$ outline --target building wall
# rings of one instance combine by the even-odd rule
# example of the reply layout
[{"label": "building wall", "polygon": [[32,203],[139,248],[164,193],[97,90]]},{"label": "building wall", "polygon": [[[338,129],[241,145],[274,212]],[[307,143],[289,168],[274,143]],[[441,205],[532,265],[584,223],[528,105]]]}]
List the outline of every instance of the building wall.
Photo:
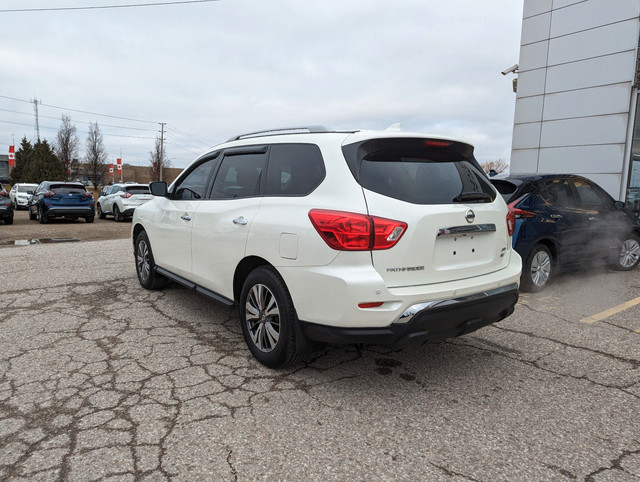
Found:
[{"label": "building wall", "polygon": [[633,128],[636,90],[633,86],[635,74],[640,24],[640,0],[524,0],[524,7],[511,162],[511,173],[533,173],[537,172],[581,174],[596,181],[616,199],[624,199],[630,155],[630,132]]}]

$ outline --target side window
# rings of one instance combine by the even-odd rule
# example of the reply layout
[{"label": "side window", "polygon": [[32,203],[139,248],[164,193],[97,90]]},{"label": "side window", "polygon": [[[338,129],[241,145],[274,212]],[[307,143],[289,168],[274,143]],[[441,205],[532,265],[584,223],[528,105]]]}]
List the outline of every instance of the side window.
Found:
[{"label": "side window", "polygon": [[325,176],[325,168],[322,156],[318,147],[313,144],[273,144],[270,150],[266,181],[266,195],[287,196],[302,196],[310,193],[321,183]]},{"label": "side window", "polygon": [[595,186],[584,181],[574,180],[573,183],[577,193],[579,202],[584,209],[590,210],[603,211],[612,209],[611,200]]},{"label": "side window", "polygon": [[209,159],[199,164],[186,175],[177,186],[172,197],[174,199],[190,200],[191,199],[204,199],[206,195],[206,191],[209,178],[217,163],[217,157]]},{"label": "side window", "polygon": [[267,153],[237,153],[239,154],[226,155],[222,161],[221,165],[213,185],[212,198],[217,199],[228,199],[257,196],[260,192],[260,185],[266,162]]},{"label": "side window", "polygon": [[541,184],[541,196],[547,205],[563,207],[571,207],[573,206],[571,190],[567,180],[563,179],[552,179],[554,180],[547,181]]}]

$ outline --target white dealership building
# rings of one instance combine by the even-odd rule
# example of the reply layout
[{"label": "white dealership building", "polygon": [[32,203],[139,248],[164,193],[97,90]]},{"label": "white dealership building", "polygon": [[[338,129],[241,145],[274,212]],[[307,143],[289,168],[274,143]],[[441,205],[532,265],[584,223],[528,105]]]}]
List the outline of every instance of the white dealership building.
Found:
[{"label": "white dealership building", "polygon": [[519,66],[517,73],[517,92],[510,173],[570,173],[584,175],[601,185],[616,199],[632,202],[640,197],[640,114],[638,90],[640,79],[639,41],[640,31],[640,0],[524,0],[524,7]]}]

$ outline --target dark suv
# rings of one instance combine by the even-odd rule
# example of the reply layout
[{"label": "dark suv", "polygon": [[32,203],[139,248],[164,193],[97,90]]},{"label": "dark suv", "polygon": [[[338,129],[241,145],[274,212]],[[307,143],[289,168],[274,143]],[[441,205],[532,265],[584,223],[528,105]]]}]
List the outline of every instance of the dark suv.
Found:
[{"label": "dark suv", "polygon": [[14,214],[13,206],[11,200],[7,191],[0,185],[0,219],[3,219],[5,224],[8,225],[13,224],[13,220]]},{"label": "dark suv", "polygon": [[59,182],[43,181],[36,189],[28,204],[29,217],[32,221],[38,219],[41,224],[46,223],[49,219],[58,217],[76,220],[78,217],[83,217],[87,223],[93,223],[95,214],[94,209],[94,199],[92,194],[88,192],[83,184],[78,182]]},{"label": "dark suv", "polygon": [[516,214],[515,232],[512,238],[513,248],[521,255],[523,262],[521,290],[537,292],[545,288],[553,274],[564,268],[588,264],[595,260],[605,259],[615,270],[633,270],[640,262],[640,229],[623,210],[623,203],[614,201],[612,197],[596,184],[588,179],[575,175],[534,175],[512,175],[502,178],[492,178],[491,181]]}]

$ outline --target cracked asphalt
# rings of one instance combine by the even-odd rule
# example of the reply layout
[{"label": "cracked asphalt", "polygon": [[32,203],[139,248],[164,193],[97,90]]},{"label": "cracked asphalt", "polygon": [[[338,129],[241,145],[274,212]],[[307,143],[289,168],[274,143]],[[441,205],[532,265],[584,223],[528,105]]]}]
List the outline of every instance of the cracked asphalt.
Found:
[{"label": "cracked asphalt", "polygon": [[460,338],[392,351],[372,346],[327,346],[305,362],[283,371],[268,370],[254,361],[244,343],[236,312],[176,285],[159,292],[147,292],[137,283],[130,240],[117,239],[71,243],[0,247],[1,274],[0,303],[0,480],[412,480],[546,481],[550,480],[623,481],[640,480],[640,304],[593,324],[580,320],[640,296],[640,270],[624,274],[601,268],[563,275],[543,293],[523,295],[513,316],[502,322]]}]

